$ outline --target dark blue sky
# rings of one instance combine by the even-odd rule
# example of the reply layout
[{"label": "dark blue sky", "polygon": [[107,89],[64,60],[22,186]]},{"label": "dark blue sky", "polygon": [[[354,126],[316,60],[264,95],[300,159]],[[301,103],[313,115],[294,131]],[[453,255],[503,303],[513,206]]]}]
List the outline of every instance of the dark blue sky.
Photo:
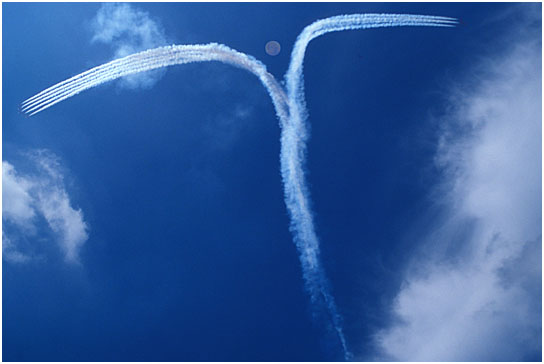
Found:
[{"label": "dark blue sky", "polygon": [[[3,158],[21,172],[32,168],[24,152],[44,148],[58,157],[64,176],[63,184],[74,208],[81,209],[89,236],[79,251],[79,264],[66,263],[52,236],[36,234],[24,241],[39,258],[21,264],[3,260],[3,361],[304,361],[342,360],[341,349],[325,341],[319,325],[313,322],[284,203],[279,167],[280,131],[270,99],[257,79],[247,72],[218,63],[194,64],[170,67],[152,87],[129,89],[115,82],[88,91],[29,118],[19,112],[19,104],[44,88],[113,58],[116,44],[93,43],[93,20],[102,4],[32,4],[2,3],[3,61]],[[145,11],[161,27],[167,44],[222,43],[258,58],[279,81],[287,69],[292,46],[300,31],[315,20],[339,14],[379,12],[443,15],[460,19],[457,28],[391,28],[328,34],[312,42],[306,53],[304,75],[311,136],[308,146],[308,177],[324,266],[343,319],[348,345],[358,360],[372,360],[381,357],[373,336],[392,322],[390,309],[421,242],[409,237],[437,223],[435,189],[444,176],[435,164],[441,128],[438,119],[450,111],[450,85],[473,76],[467,72],[483,58],[502,52],[517,34],[511,29],[527,19],[519,4],[324,4],[137,4],[132,7]],[[267,56],[264,46],[270,39],[281,43],[279,56]],[[513,360],[538,359],[538,351],[527,351]],[[45,230],[46,221],[36,221],[39,231]],[[540,5],[528,10],[540,15]],[[4,232],[8,234],[9,222],[4,221]]]}]

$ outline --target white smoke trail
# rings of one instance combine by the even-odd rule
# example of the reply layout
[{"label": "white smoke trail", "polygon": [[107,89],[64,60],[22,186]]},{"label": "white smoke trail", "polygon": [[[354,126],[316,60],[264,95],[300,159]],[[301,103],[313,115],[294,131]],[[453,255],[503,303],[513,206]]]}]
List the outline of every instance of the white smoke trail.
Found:
[{"label": "white smoke trail", "polygon": [[205,45],[183,45],[162,47],[138,53],[101,65],[53,86],[30,98],[24,102],[21,107],[23,112],[33,115],[57,103],[88,89],[124,76],[173,65],[195,62],[219,61],[245,69],[255,74],[261,81],[269,93],[276,108],[277,115],[286,120],[288,111],[285,93],[272,75],[267,72],[263,64],[252,57],[219,44],[212,43]]},{"label": "white smoke trail", "polygon": [[352,15],[342,15],[319,20],[306,27],[298,37],[292,52],[289,67],[285,77],[289,106],[289,123],[282,129],[281,142],[281,164],[286,203],[291,217],[291,229],[294,235],[296,245],[301,254],[300,258],[306,282],[306,287],[313,302],[322,300],[330,315],[332,322],[344,351],[345,359],[349,360],[351,355],[348,349],[342,327],[341,318],[337,310],[335,301],[330,291],[319,257],[319,241],[315,232],[310,204],[310,198],[304,175],[304,170],[307,133],[306,123],[307,115],[305,104],[303,81],[303,62],[306,48],[311,40],[326,33],[337,31],[399,26],[440,26],[445,27],[452,26],[456,23],[455,19],[444,17],[398,14],[354,14]]},{"label": "white smoke trail", "polygon": [[331,324],[338,337],[346,360],[351,359],[343,331],[340,316],[338,312],[320,261],[319,242],[314,229],[309,194],[304,175],[306,141],[308,137],[306,127],[307,113],[305,105],[303,82],[303,63],[306,47],[311,40],[328,32],[396,26],[431,26],[450,27],[456,24],[455,19],[444,17],[398,14],[355,14],[337,16],[317,21],[306,27],[298,37],[291,55],[291,61],[285,77],[287,94],[262,63],[252,57],[222,45],[213,43],[205,45],[175,45],[153,49],[128,56],[91,69],[55,85],[24,101],[21,106],[23,112],[33,115],[53,105],[92,87],[132,74],[173,65],[195,62],[218,61],[248,70],[259,78],[271,97],[282,129],[280,158],[286,205],[291,218],[291,230],[299,253],[306,288],[315,306],[323,306],[330,317]]}]

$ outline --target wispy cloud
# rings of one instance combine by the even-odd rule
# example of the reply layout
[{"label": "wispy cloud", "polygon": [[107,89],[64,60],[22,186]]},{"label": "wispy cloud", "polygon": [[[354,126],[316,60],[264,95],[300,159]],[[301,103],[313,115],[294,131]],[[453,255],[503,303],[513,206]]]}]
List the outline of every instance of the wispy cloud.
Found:
[{"label": "wispy cloud", "polygon": [[[129,4],[125,3],[118,4],[114,3],[106,3],[100,8],[92,22],[92,29],[93,33],[92,42],[98,42],[109,44],[114,50],[114,59],[126,56],[141,51],[168,44],[162,27],[159,22],[152,19],[147,12],[136,9]],[[165,71],[163,70],[156,70],[134,75],[126,76],[121,80],[120,85],[129,88],[150,88],[161,78]]]},{"label": "wispy cloud", "polygon": [[14,263],[23,263],[29,260],[30,256],[21,252],[13,243],[9,237],[2,230],[2,253],[3,259],[9,262]]},{"label": "wispy cloud", "polygon": [[[19,173],[14,166],[7,161],[2,161],[2,175],[3,185],[2,192],[3,204],[2,208],[4,228],[2,232],[3,250],[3,258],[12,262],[25,262],[32,258],[32,249],[26,249],[22,246],[17,243],[30,238],[37,238],[41,218],[45,222],[47,227],[53,234],[67,262],[72,263],[79,263],[79,250],[88,238],[88,227],[80,210],[72,208],[69,196],[65,188],[58,158],[47,150],[40,150],[26,154],[32,168],[35,172],[26,174]],[[5,228],[9,227],[9,233]]]},{"label": "wispy cloud", "polygon": [[500,361],[538,360],[541,344],[541,119],[542,112],[541,67],[541,45],[538,38],[514,43],[505,54],[484,61],[471,76],[478,76],[457,86],[451,97],[452,118],[442,121],[446,127],[442,133],[436,161],[443,170],[445,178],[436,202],[446,210],[444,219],[424,234],[422,248],[427,258],[414,259],[414,263],[394,301],[392,309],[394,324],[376,334],[376,342],[385,359],[407,361]]},{"label": "wispy cloud", "polygon": [[18,176],[13,166],[7,162],[3,160],[2,171],[2,194],[3,204],[2,206],[3,218],[16,224],[22,227],[29,226],[33,223],[31,221],[35,214],[34,208],[31,206],[32,202],[32,198],[28,192],[32,185],[31,182],[22,177]]}]

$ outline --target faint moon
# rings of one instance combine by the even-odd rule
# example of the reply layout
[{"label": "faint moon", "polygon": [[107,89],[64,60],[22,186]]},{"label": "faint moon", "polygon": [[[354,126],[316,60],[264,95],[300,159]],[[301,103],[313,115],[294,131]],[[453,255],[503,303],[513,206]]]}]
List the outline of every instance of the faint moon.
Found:
[{"label": "faint moon", "polygon": [[276,41],[270,41],[266,43],[265,48],[266,53],[271,56],[275,56],[279,54],[281,50],[281,48],[280,44]]}]

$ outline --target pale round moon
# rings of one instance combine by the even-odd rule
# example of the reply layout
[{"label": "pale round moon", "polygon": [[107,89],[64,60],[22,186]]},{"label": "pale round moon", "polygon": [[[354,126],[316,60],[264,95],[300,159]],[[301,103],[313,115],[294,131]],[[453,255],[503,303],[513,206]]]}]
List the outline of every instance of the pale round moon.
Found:
[{"label": "pale round moon", "polygon": [[281,48],[280,44],[276,41],[270,41],[266,43],[265,48],[266,53],[271,56],[275,56],[279,54],[281,50]]}]

